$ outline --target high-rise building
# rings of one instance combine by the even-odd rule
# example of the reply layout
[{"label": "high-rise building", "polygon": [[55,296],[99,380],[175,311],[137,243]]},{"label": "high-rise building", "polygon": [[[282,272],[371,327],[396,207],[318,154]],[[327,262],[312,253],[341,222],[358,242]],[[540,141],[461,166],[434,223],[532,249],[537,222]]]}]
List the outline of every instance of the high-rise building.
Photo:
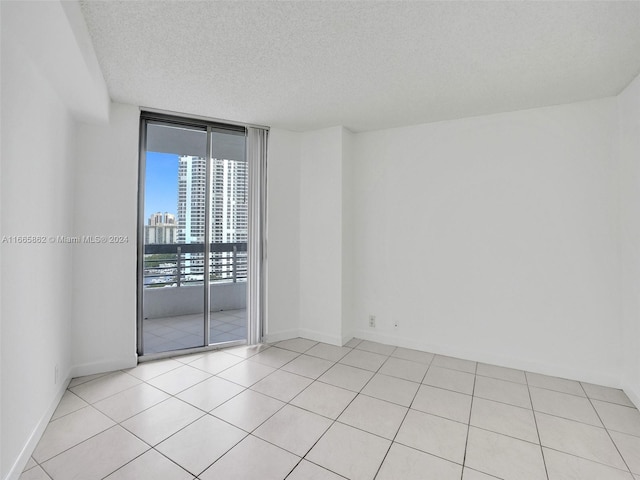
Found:
[{"label": "high-rise building", "polygon": [[152,214],[149,218],[148,223],[144,228],[145,244],[172,244],[177,242],[177,227],[174,215],[166,212],[164,213],[159,212]]},{"label": "high-rise building", "polygon": [[[246,242],[248,237],[248,166],[246,161],[223,159],[213,159],[211,167],[210,228],[209,235],[211,243],[229,243]],[[177,239],[178,243],[203,243],[205,236],[206,173],[206,162],[204,158],[195,156],[180,156],[178,170]],[[230,252],[218,252],[212,254],[215,263],[220,269],[219,277],[227,278],[234,255]],[[202,265],[197,253],[189,256],[191,268]],[[189,271],[195,274],[195,268]]]},{"label": "high-rise building", "polygon": [[176,223],[175,215],[167,212],[162,213],[158,212],[153,214],[149,217],[148,224],[149,226],[164,225],[175,225]]},{"label": "high-rise building", "polygon": [[[248,233],[248,167],[246,161],[222,159],[213,159],[211,174],[211,211],[210,236],[212,243],[223,243],[246,242]],[[178,231],[177,235],[179,243],[200,243],[204,241],[205,223],[206,181],[206,163],[204,157],[180,156],[178,171],[178,194],[177,219]]]}]

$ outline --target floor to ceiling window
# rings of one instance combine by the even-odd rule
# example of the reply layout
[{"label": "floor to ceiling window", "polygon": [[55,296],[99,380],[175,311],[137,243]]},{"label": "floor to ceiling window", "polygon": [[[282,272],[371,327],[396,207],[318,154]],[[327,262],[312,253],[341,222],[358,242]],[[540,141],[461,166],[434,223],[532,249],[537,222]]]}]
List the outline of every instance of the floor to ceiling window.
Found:
[{"label": "floor to ceiling window", "polygon": [[[141,121],[138,280],[138,355],[154,355],[185,349],[260,341],[263,244],[262,240],[264,180],[266,130],[142,112]],[[264,142],[255,141],[256,135]]]}]

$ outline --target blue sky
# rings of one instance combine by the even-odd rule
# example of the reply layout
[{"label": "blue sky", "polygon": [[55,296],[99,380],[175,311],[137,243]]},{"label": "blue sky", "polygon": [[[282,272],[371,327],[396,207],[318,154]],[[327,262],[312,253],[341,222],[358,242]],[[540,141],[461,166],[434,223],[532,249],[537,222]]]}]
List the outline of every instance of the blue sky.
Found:
[{"label": "blue sky", "polygon": [[150,215],[156,212],[168,212],[175,215],[177,210],[178,170],[178,155],[172,154],[153,152],[146,152],[146,159],[145,188],[145,225]]}]

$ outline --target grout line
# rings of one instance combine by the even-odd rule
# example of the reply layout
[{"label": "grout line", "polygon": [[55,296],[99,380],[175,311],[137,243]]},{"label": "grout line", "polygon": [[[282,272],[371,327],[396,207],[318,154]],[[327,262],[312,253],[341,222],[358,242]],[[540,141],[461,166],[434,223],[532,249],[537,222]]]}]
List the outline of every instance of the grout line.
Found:
[{"label": "grout line", "polygon": [[[49,424],[68,415],[75,413],[85,408],[90,407],[108,417],[115,422],[113,425],[89,437],[42,462],[44,463],[117,426],[138,439],[149,448],[139,455],[125,463],[117,467],[110,475],[152,450],[158,453],[190,474],[197,476],[175,461],[160,452],[156,447],[163,442],[173,437],[188,427],[201,420],[208,415],[229,425],[244,432],[242,438],[231,446],[200,473],[200,475],[235,448],[239,444],[251,436],[292,454],[300,458],[299,460],[286,475],[287,477],[305,460],[323,469],[331,472],[329,468],[318,464],[306,458],[307,456],[332,427],[337,424],[344,425],[367,434],[389,441],[390,443],[376,471],[377,477],[394,443],[402,444],[396,441],[398,434],[402,427],[421,389],[422,385],[469,396],[469,394],[464,393],[434,385],[430,385],[423,383],[432,367],[436,367],[455,372],[465,373],[474,376],[468,420],[467,424],[467,434],[465,442],[463,459],[462,464],[462,477],[466,466],[466,462],[469,436],[471,425],[470,423],[472,415],[476,394],[475,390],[479,377],[491,379],[526,386],[533,416],[540,449],[547,478],[549,477],[546,461],[538,427],[536,414],[540,413],[597,428],[601,427],[564,417],[536,411],[533,407],[531,388],[537,388],[571,396],[581,398],[587,398],[607,433],[610,439],[627,468],[626,472],[633,474],[626,461],[620,452],[611,435],[611,431],[606,427],[594,405],[592,398],[587,395],[586,390],[581,382],[577,382],[585,394],[585,396],[561,391],[551,388],[530,385],[526,370],[524,373],[525,379],[525,384],[519,382],[490,376],[478,373],[479,363],[475,362],[475,372],[473,373],[467,371],[440,365],[434,365],[434,361],[438,355],[432,354],[428,363],[425,363],[394,356],[394,353],[401,347],[396,347],[388,354],[383,354],[362,349],[357,347],[363,343],[362,339],[359,343],[352,347],[348,347],[350,350],[337,360],[333,360],[306,353],[316,346],[322,344],[322,342],[313,342],[313,345],[302,352],[277,346],[278,342],[254,353],[246,357],[233,354],[241,360],[235,364],[225,368],[214,374],[210,372],[180,361],[173,357],[166,357],[157,361],[173,360],[180,362],[180,365],[145,380],[139,378],[127,371],[123,370],[107,373],[92,379],[67,388],[68,392],[86,402],[86,405],[50,421]],[[309,412],[315,415],[319,415],[330,420],[328,426],[308,450],[301,456],[269,441],[263,439],[255,435],[255,431],[284,409],[288,405]],[[170,398],[174,398],[179,401],[184,403],[195,409],[202,414],[167,437],[162,439],[155,445],[150,445],[137,435],[122,426],[123,423],[136,416],[169,400]],[[387,438],[360,428],[349,425],[339,420],[344,413],[356,400],[361,395],[367,397],[374,398],[380,401],[406,408],[406,411],[395,432],[392,439]],[[253,429],[249,431],[247,431],[223,419],[216,416],[212,413],[215,409],[229,402],[248,390],[276,400],[281,403],[278,408]],[[160,391],[168,396],[167,398],[138,412],[131,416],[121,421],[115,421],[95,406],[95,404],[107,399],[114,397],[144,384]],[[290,403],[317,382],[317,383],[348,391],[354,396],[338,414],[333,418],[326,417],[317,413]],[[215,377],[237,385],[243,389],[209,411],[206,411],[179,398],[178,395]],[[417,384],[417,388],[408,407],[391,401],[376,397],[363,393],[363,391],[375,377],[379,375],[406,381]],[[310,381],[310,383],[287,401],[253,390],[253,387],[258,383],[274,374],[278,371],[300,376]],[[111,374],[118,373],[118,372],[126,374],[131,377],[136,379],[138,383],[91,403],[87,401],[71,389],[92,382],[100,383],[98,381]],[[174,371],[183,366],[191,366],[196,369],[209,375],[209,376],[173,394],[165,391],[149,383],[151,381]],[[319,379],[325,374],[337,365],[341,365],[347,367],[354,368],[371,374],[370,378],[366,381],[360,389],[356,391],[328,383]],[[248,361],[253,364],[260,365],[273,369],[273,371],[258,380],[247,387],[219,376],[224,372],[243,363]],[[306,355],[311,358],[319,359],[333,363],[318,376],[314,378],[308,377],[281,369],[302,355]],[[380,371],[385,367],[392,358],[411,362],[422,366],[427,365],[421,380],[418,382],[394,375],[388,375]],[[374,371],[360,367],[341,363],[344,358],[356,350],[385,358],[381,365]],[[258,360],[252,359],[257,355],[268,350],[272,346],[297,354],[292,359],[277,367],[263,363]],[[590,459],[571,454],[551,448],[548,450],[557,451],[578,458],[582,458],[587,461],[602,465],[625,473],[625,470]],[[486,399],[490,401],[528,410],[529,408],[492,399]],[[428,452],[423,451],[407,445],[408,448],[439,458],[443,458]],[[200,352],[198,357],[191,360],[191,363],[196,360],[205,356],[211,351]],[[622,407],[627,406],[614,402],[610,402],[607,400],[598,400],[606,403]],[[456,421],[449,418],[436,415],[426,412],[422,412],[424,413],[452,421]],[[40,463],[32,457],[35,465],[40,467],[48,475]],[[212,352],[225,352],[223,349],[217,349]],[[494,432],[512,438],[521,439],[500,433]],[[443,459],[449,462],[460,465],[447,459]],[[481,428],[484,430],[492,432],[492,430]],[[338,476],[342,476],[336,472],[332,472]],[[635,407],[626,407],[633,409]],[[534,444],[534,442],[527,442]],[[421,410],[413,409],[417,411]]]},{"label": "grout line", "polygon": [[[396,441],[397,436],[403,425],[414,402],[416,397],[419,393],[422,382],[420,382],[419,386],[414,394],[412,399],[408,406],[404,416],[398,427],[390,444],[374,476],[374,480],[377,477],[392,447]],[[423,381],[425,377],[433,362],[435,354],[430,361],[423,375],[422,380]]]},{"label": "grout line", "polygon": [[475,395],[475,387],[476,385],[478,364],[476,362],[476,367],[475,371],[471,397],[471,401],[467,426],[467,433],[465,441],[464,451],[463,458],[461,476],[461,480],[464,476],[464,471],[466,463],[468,443],[471,425],[470,424],[473,410],[473,406]]},{"label": "grout line", "polygon": [[538,426],[536,414],[536,410],[534,408],[528,378],[525,371],[525,378],[527,382],[527,390],[532,409],[532,414],[534,419],[534,423],[536,428],[536,433],[537,433],[540,450],[546,477],[549,479],[549,475],[543,448]]},{"label": "grout line", "polygon": [[[605,431],[606,431],[607,435],[614,446],[619,455],[622,460],[628,471],[632,476],[633,479],[633,474],[626,460],[620,451],[618,447],[610,433],[608,428],[605,423],[602,419],[599,413],[593,404],[592,399],[587,396],[589,402],[599,419],[603,426]],[[586,391],[580,382],[581,389],[582,388],[586,396]]]}]

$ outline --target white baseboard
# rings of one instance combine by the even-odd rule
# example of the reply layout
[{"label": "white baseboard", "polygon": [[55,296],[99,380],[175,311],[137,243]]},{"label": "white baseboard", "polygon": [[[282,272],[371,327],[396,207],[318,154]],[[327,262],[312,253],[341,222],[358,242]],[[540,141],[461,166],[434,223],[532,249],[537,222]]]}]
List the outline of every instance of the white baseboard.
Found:
[{"label": "white baseboard", "polygon": [[71,380],[71,375],[65,381],[61,383],[60,387],[50,404],[47,410],[38,421],[28,438],[20,453],[9,470],[4,480],[18,480],[34,451],[54,413]]},{"label": "white baseboard", "polygon": [[640,410],[640,387],[636,385],[625,384],[622,388],[625,393],[637,408]]},{"label": "white baseboard", "polygon": [[353,336],[351,336],[345,341],[341,336],[328,335],[322,332],[308,329],[292,329],[286,331],[271,333],[264,336],[262,340],[266,343],[273,343],[294,338],[300,337],[337,346],[341,346]]},{"label": "white baseboard", "polygon": [[134,367],[137,365],[137,355],[134,354],[125,359],[120,358],[82,364],[73,366],[71,370],[71,376],[72,378],[114,371]]},{"label": "white baseboard", "polygon": [[364,330],[359,330],[353,333],[355,337],[401,347],[408,348],[475,361],[536,373],[581,381],[616,388],[622,387],[620,378],[610,374],[561,366],[556,364],[525,360],[520,358],[479,351],[471,351],[449,346],[433,345],[419,340],[396,337],[392,335]]},{"label": "white baseboard", "polygon": [[300,329],[299,332],[301,337],[316,341],[325,343],[337,346],[342,346],[342,337],[338,335],[329,335],[324,333],[309,329]]},{"label": "white baseboard", "polygon": [[268,343],[275,343],[281,341],[299,337],[301,332],[297,329],[288,330],[279,332],[270,333],[263,336],[263,342]]}]

